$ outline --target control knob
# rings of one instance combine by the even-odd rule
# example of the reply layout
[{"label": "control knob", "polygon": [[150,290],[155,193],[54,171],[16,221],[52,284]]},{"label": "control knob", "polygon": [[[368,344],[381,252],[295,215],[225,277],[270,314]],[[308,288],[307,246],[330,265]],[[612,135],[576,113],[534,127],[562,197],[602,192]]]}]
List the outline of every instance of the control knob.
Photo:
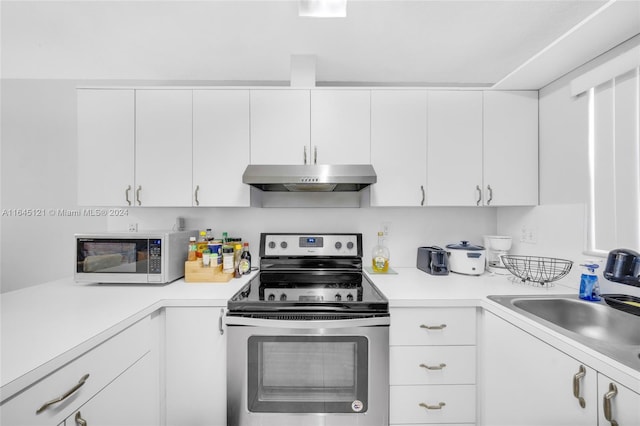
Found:
[{"label": "control knob", "polygon": [[354,244],[354,243],[350,241],[347,244],[347,249],[351,250],[352,248],[353,250]]},{"label": "control knob", "polygon": [[342,299],[342,298],[341,294],[337,293],[335,296],[335,301],[336,301],[340,302]]},{"label": "control knob", "polygon": [[270,241],[268,244],[268,246],[270,249],[274,249],[276,247],[276,243],[274,241]]},{"label": "control knob", "polygon": [[283,292],[280,296],[280,301],[286,301],[287,299],[287,295],[284,293]]},{"label": "control knob", "polygon": [[286,249],[288,245],[286,241],[282,241],[280,244],[280,246],[282,249]]},{"label": "control knob", "polygon": [[268,299],[270,301],[274,301],[275,299],[275,295],[273,294],[269,294]]},{"label": "control knob", "polygon": [[335,247],[338,251],[339,250],[342,248],[342,243],[339,241],[335,243]]},{"label": "control knob", "polygon": [[354,299],[353,295],[350,292],[347,296],[347,300],[349,301],[353,301]]}]

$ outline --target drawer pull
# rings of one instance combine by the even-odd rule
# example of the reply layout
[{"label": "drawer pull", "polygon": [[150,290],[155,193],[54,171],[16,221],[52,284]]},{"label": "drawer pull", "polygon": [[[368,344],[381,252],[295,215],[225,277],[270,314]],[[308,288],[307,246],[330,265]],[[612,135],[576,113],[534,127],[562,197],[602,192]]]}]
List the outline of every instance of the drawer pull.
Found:
[{"label": "drawer pull", "polygon": [[441,370],[446,367],[446,364],[442,363],[438,364],[440,365],[434,366],[429,366],[425,364],[420,364],[419,366],[428,370]]},{"label": "drawer pull", "polygon": [[444,402],[439,402],[438,405],[429,405],[424,403],[420,403],[419,406],[424,408],[428,410],[439,410],[446,405]]},{"label": "drawer pull", "polygon": [[81,377],[80,381],[74,386],[61,396],[46,403],[41,406],[36,412],[36,414],[39,414],[50,406],[59,403],[67,398],[83,386],[90,375],[86,374]]},{"label": "drawer pull", "polygon": [[447,325],[446,324],[442,324],[437,326],[430,326],[423,324],[419,326],[421,328],[429,330],[441,330],[445,328],[446,328]]},{"label": "drawer pull", "polygon": [[88,424],[86,420],[82,418],[80,411],[78,411],[75,416],[75,420],[76,426],[87,426]]},{"label": "drawer pull", "polygon": [[618,422],[613,418],[611,401],[617,394],[617,389],[616,384],[610,383],[609,387],[609,391],[605,394],[603,400],[604,416],[607,421],[610,422],[611,426],[618,426]]},{"label": "drawer pull", "polygon": [[586,370],[584,366],[580,365],[578,373],[575,374],[573,378],[573,396],[578,399],[581,408],[585,408],[586,404],[584,398],[580,394],[580,381],[586,374]]}]

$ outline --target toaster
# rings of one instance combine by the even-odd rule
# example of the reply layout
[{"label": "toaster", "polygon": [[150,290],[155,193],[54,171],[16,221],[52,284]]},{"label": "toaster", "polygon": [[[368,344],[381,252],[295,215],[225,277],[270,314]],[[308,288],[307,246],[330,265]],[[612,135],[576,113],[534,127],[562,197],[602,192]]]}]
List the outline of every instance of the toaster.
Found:
[{"label": "toaster", "polygon": [[428,247],[419,247],[417,254],[417,268],[432,275],[448,275],[449,269],[448,255],[447,251],[437,246],[432,246]]}]

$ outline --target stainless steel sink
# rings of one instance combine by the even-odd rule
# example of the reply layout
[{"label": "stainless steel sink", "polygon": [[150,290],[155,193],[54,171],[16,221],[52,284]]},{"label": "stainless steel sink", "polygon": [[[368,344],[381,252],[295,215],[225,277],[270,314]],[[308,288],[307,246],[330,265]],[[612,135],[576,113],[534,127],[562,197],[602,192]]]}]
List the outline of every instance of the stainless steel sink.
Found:
[{"label": "stainless steel sink", "polygon": [[488,296],[488,298],[523,315],[618,361],[640,372],[640,317],[611,308],[603,302],[592,302],[584,301],[573,295],[556,295],[554,296]]}]

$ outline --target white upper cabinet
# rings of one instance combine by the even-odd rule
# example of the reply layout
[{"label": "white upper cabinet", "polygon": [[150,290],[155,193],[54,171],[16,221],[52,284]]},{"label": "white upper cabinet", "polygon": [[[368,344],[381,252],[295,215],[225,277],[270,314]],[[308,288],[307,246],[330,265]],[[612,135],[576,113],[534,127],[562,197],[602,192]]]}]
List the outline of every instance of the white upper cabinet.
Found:
[{"label": "white upper cabinet", "polygon": [[145,206],[192,206],[191,190],[192,186],[192,90],[136,90],[136,148],[135,161],[136,185],[135,190],[136,205]]},{"label": "white upper cabinet", "polygon": [[534,91],[512,92],[486,91],[484,95],[484,195],[485,205],[502,206],[534,205],[538,204],[538,93]]},{"label": "white upper cabinet", "polygon": [[78,89],[77,94],[77,102],[78,168],[78,204],[86,206],[133,206],[134,186],[135,119],[134,108],[135,103],[134,90],[116,90]]},{"label": "white upper cabinet", "polygon": [[313,90],[311,94],[311,158],[308,164],[367,164],[371,163],[370,148],[370,133],[371,121],[370,90]]},{"label": "white upper cabinet", "polygon": [[250,90],[193,90],[193,206],[250,206],[250,187],[242,183],[242,175],[250,159]]},{"label": "white upper cabinet", "polygon": [[377,183],[371,186],[371,206],[418,206],[425,205],[425,194],[427,178],[427,90],[372,90],[371,95],[371,162],[378,177]]},{"label": "white upper cabinet", "polygon": [[309,150],[310,142],[310,90],[273,89],[258,90],[251,90],[251,121],[250,125],[251,133],[251,164],[304,164],[304,159],[309,160],[311,154]]},{"label": "white upper cabinet", "polygon": [[429,91],[428,96],[427,165],[427,189],[426,193],[427,205],[436,206],[468,206],[481,205],[482,169],[483,150],[482,145],[483,112],[482,91]]}]

